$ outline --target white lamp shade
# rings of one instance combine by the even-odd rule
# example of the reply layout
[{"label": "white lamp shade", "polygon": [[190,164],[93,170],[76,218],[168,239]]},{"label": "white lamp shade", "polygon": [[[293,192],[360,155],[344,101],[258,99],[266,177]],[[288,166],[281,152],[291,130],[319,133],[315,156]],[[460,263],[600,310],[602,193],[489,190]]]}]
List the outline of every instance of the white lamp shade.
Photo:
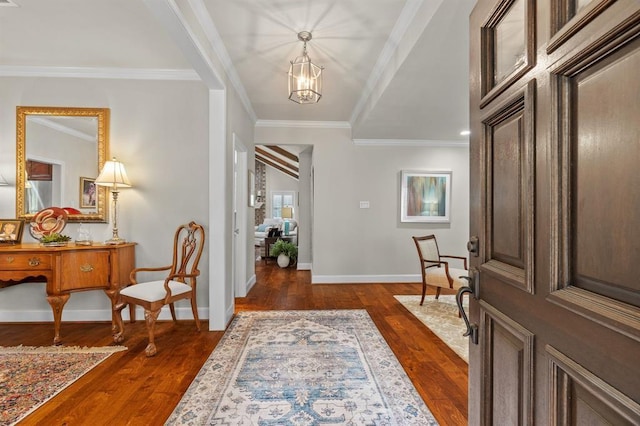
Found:
[{"label": "white lamp shade", "polygon": [[114,158],[110,161],[107,161],[95,182],[96,185],[123,188],[131,187],[131,183],[126,173],[125,166]]}]

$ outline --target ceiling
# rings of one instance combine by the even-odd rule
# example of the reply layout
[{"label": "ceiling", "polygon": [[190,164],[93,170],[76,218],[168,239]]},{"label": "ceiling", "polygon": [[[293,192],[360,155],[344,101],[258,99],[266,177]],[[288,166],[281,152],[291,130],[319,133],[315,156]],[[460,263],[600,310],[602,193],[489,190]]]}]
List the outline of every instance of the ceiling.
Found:
[{"label": "ceiling", "polygon": [[[468,16],[476,0],[99,0],[0,0],[0,20],[0,76],[41,75],[69,76],[74,75],[119,78],[169,75],[173,78],[199,79],[210,85],[197,52],[216,52],[228,76],[227,84],[233,85],[251,116],[262,126],[279,121],[313,122],[351,127],[353,138],[359,140],[402,139],[426,141],[467,141],[459,132],[468,128]],[[288,100],[286,75],[290,61],[301,54],[302,46],[296,34],[304,30],[312,32],[313,38],[308,44],[308,52],[313,62],[325,67],[323,96],[318,104],[300,105]],[[191,38],[177,35],[174,22],[179,22]]]}]

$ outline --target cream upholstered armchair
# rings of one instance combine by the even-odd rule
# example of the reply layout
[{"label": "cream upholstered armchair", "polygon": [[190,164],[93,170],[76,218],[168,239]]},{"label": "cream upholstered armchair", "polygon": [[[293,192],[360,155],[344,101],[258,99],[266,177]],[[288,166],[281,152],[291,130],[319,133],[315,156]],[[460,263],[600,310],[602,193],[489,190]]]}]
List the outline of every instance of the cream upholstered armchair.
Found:
[{"label": "cream upholstered armchair", "polygon": [[[429,235],[420,237],[412,237],[417,248],[421,264],[422,280],[422,296],[420,306],[424,302],[426,291],[428,285],[436,287],[436,299],[438,299],[442,288],[457,290],[461,287],[467,285],[467,281],[459,276],[468,276],[467,263],[467,258],[459,256],[440,255],[435,235]],[[464,269],[454,268],[449,266],[449,262],[442,260],[444,258],[463,260]]]},{"label": "cream upholstered armchair", "polygon": [[[154,337],[154,326],[163,305],[169,305],[173,321],[176,321],[174,302],[184,299],[190,300],[197,330],[200,331],[200,322],[198,316],[196,298],[196,279],[199,275],[198,264],[204,247],[205,235],[203,227],[193,222],[179,226],[175,234],[173,248],[173,260],[171,265],[158,267],[135,268],[130,275],[131,285],[120,290],[118,301],[114,307],[118,330],[114,337],[115,343],[121,343],[124,339],[124,326],[121,314],[122,309],[129,304],[138,305],[144,308],[149,341],[145,350],[146,356],[154,356],[157,352]],[[138,282],[138,274],[143,272],[150,273],[156,273],[160,271],[169,271],[164,279],[142,282]]]}]

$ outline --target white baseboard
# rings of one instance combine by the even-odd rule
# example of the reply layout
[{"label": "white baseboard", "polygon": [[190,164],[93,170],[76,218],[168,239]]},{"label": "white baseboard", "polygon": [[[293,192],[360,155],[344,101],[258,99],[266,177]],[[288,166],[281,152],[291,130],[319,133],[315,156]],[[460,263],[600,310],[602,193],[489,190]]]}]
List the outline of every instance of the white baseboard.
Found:
[{"label": "white baseboard", "polygon": [[320,275],[312,274],[312,284],[342,284],[365,283],[421,283],[422,279],[421,275],[342,275]]},{"label": "white baseboard", "polygon": [[249,292],[253,287],[256,283],[257,279],[255,273],[249,280],[246,284],[246,294],[250,293]]},{"label": "white baseboard", "polygon": [[297,270],[312,270],[312,263],[298,263],[297,266]]},{"label": "white baseboard", "polygon": [[[0,322],[53,322],[53,315],[51,310],[7,311],[0,311]],[[76,321],[111,321],[111,310],[74,310],[68,309],[63,311],[62,320],[71,322]],[[190,307],[176,307],[176,316],[178,320],[193,320],[193,315]],[[167,308],[161,310],[158,320],[172,320],[170,310]],[[209,307],[198,307],[198,314],[200,319],[208,319]],[[144,320],[144,309],[136,307],[136,320]],[[129,311],[126,307],[122,312],[123,320],[129,321]]]}]

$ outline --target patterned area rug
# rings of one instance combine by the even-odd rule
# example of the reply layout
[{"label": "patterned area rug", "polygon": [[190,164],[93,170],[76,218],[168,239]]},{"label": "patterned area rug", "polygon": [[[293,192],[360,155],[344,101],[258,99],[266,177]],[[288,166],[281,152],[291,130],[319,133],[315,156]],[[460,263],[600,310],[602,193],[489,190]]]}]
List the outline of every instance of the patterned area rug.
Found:
[{"label": "patterned area rug", "polygon": [[218,345],[204,365],[166,423],[170,425],[343,425],[437,425],[436,421],[416,391],[406,374],[365,310],[327,310],[323,311],[254,311],[238,313]]},{"label": "patterned area rug", "polygon": [[[462,318],[458,317],[458,309],[456,303],[455,296],[451,295],[441,295],[437,301],[434,296],[427,296],[422,306],[419,305],[421,296],[417,295],[395,295],[394,297],[408,310],[430,329],[445,343],[464,360],[468,363],[468,337],[463,337],[466,327]],[[465,297],[464,302],[465,308],[468,304],[468,298]]]},{"label": "patterned area rug", "polygon": [[114,353],[127,349],[121,346],[94,348],[86,348],[55,346],[48,347],[0,347],[0,425],[12,425],[25,417]]}]

